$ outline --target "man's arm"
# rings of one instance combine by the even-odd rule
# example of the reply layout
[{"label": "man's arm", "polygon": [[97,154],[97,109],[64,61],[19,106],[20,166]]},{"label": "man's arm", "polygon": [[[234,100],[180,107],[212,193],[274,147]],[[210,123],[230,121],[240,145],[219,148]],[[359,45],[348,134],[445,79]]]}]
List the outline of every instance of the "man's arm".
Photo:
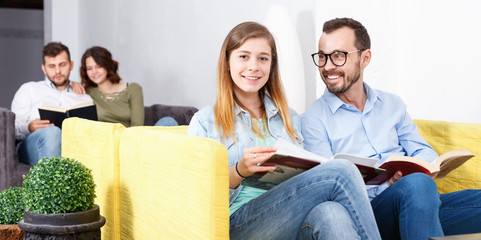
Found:
[{"label": "man's arm", "polygon": [[332,150],[325,125],[322,121],[314,116],[308,112],[305,112],[301,117],[301,132],[304,139],[305,149],[311,152],[329,159],[333,156]]},{"label": "man's arm", "polygon": [[418,131],[417,127],[409,115],[404,107],[404,118],[396,127],[398,134],[400,144],[403,148],[407,156],[414,157],[430,162],[434,162],[439,156],[433,149],[421,136]]},{"label": "man's arm", "polygon": [[30,132],[28,126],[30,122],[30,115],[32,110],[31,93],[29,87],[25,84],[23,84],[16,93],[14,97],[12,102],[11,109],[15,114],[15,130],[17,139],[24,139]]}]

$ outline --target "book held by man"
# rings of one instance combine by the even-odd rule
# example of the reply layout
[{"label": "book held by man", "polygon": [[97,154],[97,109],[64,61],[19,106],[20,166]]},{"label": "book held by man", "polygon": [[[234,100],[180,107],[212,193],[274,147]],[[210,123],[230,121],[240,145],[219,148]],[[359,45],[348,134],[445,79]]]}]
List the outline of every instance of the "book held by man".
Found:
[{"label": "book held by man", "polygon": [[83,118],[91,120],[98,120],[97,115],[96,107],[93,100],[87,100],[76,104],[69,108],[65,108],[53,103],[46,102],[42,104],[39,108],[40,119],[44,120],[48,120],[56,126],[60,128],[64,119],[70,117],[76,117]]},{"label": "book held by man", "polygon": [[396,171],[401,171],[403,174],[403,176],[416,172],[422,172],[430,175],[435,173],[439,174],[435,177],[442,180],[448,173],[457,168],[476,155],[467,150],[456,150],[445,153],[441,155],[432,163],[427,162],[423,160],[414,157],[402,156],[397,156],[395,155],[391,156],[382,164],[378,167],[381,168],[386,169],[387,174],[392,176]]},{"label": "book held by man", "polygon": [[258,172],[248,177],[243,181],[243,185],[255,187],[263,189],[269,189],[282,182],[292,177],[320,164],[337,159],[344,159],[353,162],[358,168],[363,178],[366,185],[378,185],[388,180],[394,175],[396,171],[401,171],[405,176],[415,172],[420,172],[428,174],[438,173],[437,178],[443,178],[451,171],[463,164],[474,156],[469,150],[459,150],[453,151],[443,154],[432,164],[417,158],[404,156],[398,156],[394,155],[390,157],[382,164],[378,167],[373,167],[378,165],[379,159],[361,157],[342,153],[334,155],[330,160],[309,152],[280,138],[275,145],[276,149],[276,153],[267,161],[261,165],[270,166],[275,165],[277,169],[267,172]]}]

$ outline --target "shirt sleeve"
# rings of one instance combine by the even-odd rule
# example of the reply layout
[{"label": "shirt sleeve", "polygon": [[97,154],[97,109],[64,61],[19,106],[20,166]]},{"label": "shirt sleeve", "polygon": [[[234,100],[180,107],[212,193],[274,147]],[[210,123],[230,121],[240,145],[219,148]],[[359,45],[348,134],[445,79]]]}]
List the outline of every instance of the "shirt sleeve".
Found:
[{"label": "shirt sleeve", "polygon": [[199,114],[197,113],[195,113],[190,122],[188,129],[187,134],[192,136],[207,137],[207,131],[205,127],[202,124],[199,118]]},{"label": "shirt sleeve", "polygon": [[15,113],[15,127],[16,139],[20,139],[22,140],[26,138],[30,133],[28,126],[31,121],[29,118],[32,110],[32,105],[30,91],[27,85],[23,84],[16,93],[13,99],[11,107],[12,112]]},{"label": "shirt sleeve", "polygon": [[305,114],[301,115],[301,131],[304,141],[305,149],[311,152],[324,157],[330,159],[333,155],[330,142],[328,136],[326,128],[323,122],[315,117],[310,115],[306,112]]},{"label": "shirt sleeve", "polygon": [[367,186],[367,191],[370,202],[371,201],[377,196],[380,194],[389,187],[388,183],[386,182],[385,182],[380,185]]},{"label": "shirt sleeve", "polygon": [[418,131],[417,127],[407,112],[404,106],[404,115],[403,119],[396,127],[398,134],[400,144],[403,148],[407,156],[414,157],[430,162],[435,161],[439,156],[433,149],[421,136]]},{"label": "shirt sleeve", "polygon": [[139,84],[133,83],[131,84],[135,86],[135,88],[131,96],[130,102],[131,112],[131,126],[143,126],[144,124],[145,112],[144,108],[143,95],[142,88]]}]

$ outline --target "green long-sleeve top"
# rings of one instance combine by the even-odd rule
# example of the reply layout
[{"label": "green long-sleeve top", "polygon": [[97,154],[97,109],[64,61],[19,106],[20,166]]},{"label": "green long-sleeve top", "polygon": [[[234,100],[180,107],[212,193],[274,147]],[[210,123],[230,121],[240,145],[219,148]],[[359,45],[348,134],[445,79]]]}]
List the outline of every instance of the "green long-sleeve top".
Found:
[{"label": "green long-sleeve top", "polygon": [[88,88],[86,91],[92,98],[96,104],[98,119],[100,121],[106,122],[121,123],[126,127],[135,126],[140,126],[144,125],[144,108],[142,88],[138,83],[128,83],[126,88],[120,92],[112,99],[107,98],[99,91],[97,87]]}]

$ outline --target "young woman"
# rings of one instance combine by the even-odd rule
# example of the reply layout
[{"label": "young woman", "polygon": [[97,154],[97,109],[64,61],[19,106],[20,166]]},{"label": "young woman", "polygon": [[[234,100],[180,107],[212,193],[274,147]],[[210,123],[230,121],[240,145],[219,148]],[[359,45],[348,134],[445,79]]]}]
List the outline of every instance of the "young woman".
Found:
[{"label": "young woman", "polygon": [[[82,57],[80,72],[82,83],[85,88],[87,93],[91,96],[95,103],[97,108],[98,120],[100,121],[120,123],[127,127],[134,126],[140,126],[144,125],[144,108],[142,88],[139,84],[123,82],[118,74],[118,62],[112,59],[111,53],[105,48],[99,46],[95,46],[86,50]],[[165,117],[158,121],[156,125],[171,126],[177,125],[177,123],[172,117]]]},{"label": "young woman", "polygon": [[230,197],[230,239],[380,239],[376,224],[360,173],[352,163],[344,160],[328,162],[296,176],[267,191],[242,185],[243,179],[257,172],[273,171],[276,167],[258,166],[275,152],[273,145],[280,137],[302,147],[302,137],[300,133],[299,118],[297,114],[288,108],[279,75],[276,45],[270,32],[262,25],[252,22],[245,22],[234,27],[227,36],[221,50],[218,66],[218,76],[217,99],[215,105],[204,108],[193,116],[187,134],[215,139],[225,145],[228,149]]}]

